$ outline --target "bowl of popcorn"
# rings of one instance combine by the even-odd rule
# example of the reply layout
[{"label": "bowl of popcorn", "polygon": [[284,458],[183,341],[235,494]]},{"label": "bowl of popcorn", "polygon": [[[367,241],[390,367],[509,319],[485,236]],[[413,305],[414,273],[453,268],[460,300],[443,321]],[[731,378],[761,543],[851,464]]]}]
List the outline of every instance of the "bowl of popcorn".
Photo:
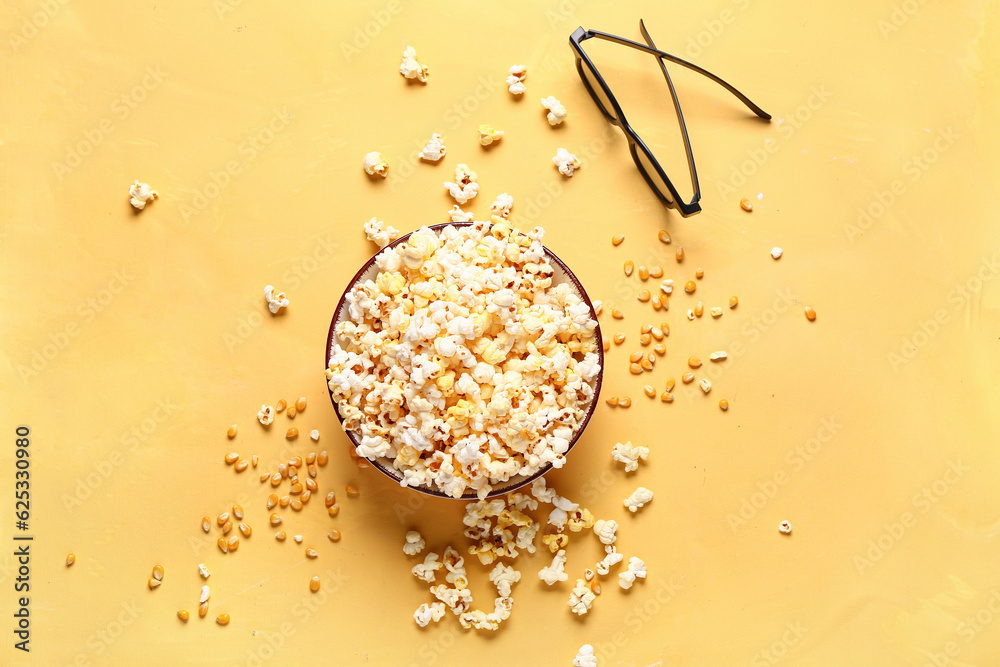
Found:
[{"label": "bowl of popcorn", "polygon": [[543,228],[520,232],[499,216],[489,221],[449,223],[421,228],[385,246],[360,269],[341,298],[330,327],[325,356],[328,387],[337,416],[358,454],[399,484],[433,496],[468,499],[496,497],[530,483],[553,468],[560,468],[592,417],[598,401],[604,365],[602,341],[594,304],[570,269],[542,244]]}]

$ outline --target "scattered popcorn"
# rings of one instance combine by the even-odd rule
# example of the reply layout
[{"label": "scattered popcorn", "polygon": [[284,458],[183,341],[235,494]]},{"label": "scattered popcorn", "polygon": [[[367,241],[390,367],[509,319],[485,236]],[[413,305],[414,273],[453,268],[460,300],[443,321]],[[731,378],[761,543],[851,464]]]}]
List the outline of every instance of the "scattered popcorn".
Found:
[{"label": "scattered popcorn", "polygon": [[310,438],[314,441],[318,441],[320,438],[320,432],[316,429],[315,429],[310,432]]},{"label": "scattered popcorn", "polygon": [[693,321],[695,318],[695,314],[693,310],[689,308],[686,314],[687,318],[688,319]]},{"label": "scattered popcorn", "polygon": [[445,605],[441,602],[429,603],[421,604],[413,614],[414,619],[418,626],[425,627],[432,622],[438,622],[444,617],[446,610]]},{"label": "scattered popcorn", "polygon": [[403,552],[410,556],[414,556],[420,553],[426,547],[426,543],[419,532],[415,531],[408,531],[405,536],[405,542],[403,546]]},{"label": "scattered popcorn", "polygon": [[[539,527],[523,510],[537,509],[537,502],[529,496],[518,493],[512,493],[503,498],[494,499],[490,501],[480,500],[466,505],[466,513],[462,521],[467,527],[464,534],[472,540],[479,540],[478,544],[469,547],[469,554],[474,555],[484,564],[490,564],[498,558],[516,558],[522,548],[532,553],[536,550],[533,541]],[[491,520],[494,516],[497,520],[495,526]],[[516,538],[512,528],[517,528]]]},{"label": "scattered popcorn", "polygon": [[273,423],[275,412],[274,408],[266,405],[262,405],[260,410],[257,415],[257,419],[263,426],[267,426]]},{"label": "scattered popcorn", "polygon": [[589,568],[585,568],[584,572],[584,576],[586,581],[590,581],[594,578],[595,574],[594,570],[593,570]]},{"label": "scattered popcorn", "polygon": [[650,502],[653,498],[653,493],[644,487],[640,486],[628,497],[623,501],[624,506],[631,512],[635,513],[646,504]]},{"label": "scattered popcorn", "polygon": [[573,532],[580,532],[583,530],[591,528],[594,525],[595,519],[588,509],[584,508],[578,508],[567,513],[567,519],[566,526]]},{"label": "scattered popcorn", "polygon": [[711,308],[710,313],[711,317],[716,318],[722,317],[723,311],[721,307],[716,306]]},{"label": "scattered popcorn", "polygon": [[442,184],[449,192],[450,196],[455,199],[458,204],[463,205],[476,196],[479,190],[479,185],[477,182],[477,174],[470,169],[466,164],[462,163],[457,165],[455,171],[455,182],[446,182]]},{"label": "scattered popcorn", "polygon": [[491,214],[499,217],[506,218],[510,215],[514,202],[513,197],[506,193],[501,193],[490,206],[490,210]]},{"label": "scattered popcorn", "polygon": [[631,440],[625,443],[616,443],[613,448],[612,456],[615,461],[625,464],[625,472],[632,472],[638,469],[640,460],[647,461],[650,452],[649,448],[644,446],[632,445]]},{"label": "scattered popcorn", "polygon": [[130,204],[135,208],[139,210],[144,209],[146,203],[154,199],[158,198],[158,192],[151,189],[147,183],[142,183],[136,179],[129,190],[130,200]]},{"label": "scattered popcorn", "polygon": [[770,253],[774,260],[779,259],[782,255],[783,251],[780,247],[773,247]]},{"label": "scattered popcorn", "polygon": [[199,603],[203,603],[208,601],[210,597],[210,589],[208,585],[203,585],[200,596]]},{"label": "scattered popcorn", "polygon": [[710,392],[712,387],[710,380],[706,378],[702,378],[699,382],[699,386],[705,395]]},{"label": "scattered popcorn", "polygon": [[792,530],[792,527],[789,521],[785,520],[779,523],[779,531],[784,534],[790,534]]},{"label": "scattered popcorn", "polygon": [[637,578],[646,578],[647,570],[643,561],[637,557],[630,557],[626,571],[619,573],[619,584],[621,588],[627,590],[631,588]]},{"label": "scattered popcorn", "polygon": [[303,536],[301,535],[297,535],[293,536],[293,539],[296,543],[301,544],[303,540]]},{"label": "scattered popcorn", "polygon": [[526,67],[523,65],[514,65],[509,69],[509,73],[506,79],[506,83],[510,93],[516,96],[522,95],[526,90],[523,82],[526,77]]},{"label": "scattered popcorn", "polygon": [[446,154],[446,148],[443,142],[442,136],[435,132],[428,143],[418,155],[421,160],[436,162],[443,158]]},{"label": "scattered popcorn", "polygon": [[568,575],[564,571],[567,560],[566,551],[561,549],[555,554],[551,564],[543,568],[538,573],[539,578],[549,586],[551,586],[558,582],[565,581],[568,579]]},{"label": "scattered popcorn", "polygon": [[571,592],[570,597],[567,604],[571,607],[571,611],[578,615],[584,615],[591,609],[596,596],[587,586],[583,579],[577,579],[574,587]]},{"label": "scattered popcorn", "polygon": [[566,149],[559,147],[556,155],[552,160],[554,164],[558,169],[559,173],[567,177],[572,177],[575,170],[580,168],[581,164],[577,157],[566,150]]},{"label": "scattered popcorn", "polygon": [[458,204],[455,204],[449,212],[450,218],[452,222],[472,222],[475,218],[474,213],[463,211]]},{"label": "scattered popcorn", "polygon": [[433,583],[436,578],[436,572],[442,568],[443,563],[439,561],[439,556],[435,553],[428,553],[425,557],[423,563],[414,566],[411,570],[413,575],[422,581],[429,583]]},{"label": "scattered popcorn", "polygon": [[666,279],[660,284],[660,289],[663,293],[668,295],[672,294],[674,279]]},{"label": "scattered popcorn", "polygon": [[617,522],[613,520],[608,520],[598,519],[593,526],[593,530],[603,544],[608,545],[613,545],[617,538],[616,533],[618,526]]},{"label": "scattered popcorn", "polygon": [[[497,483],[565,464],[565,454],[591,403],[600,369],[595,322],[588,306],[567,283],[552,285],[553,270],[541,242],[545,231],[538,227],[525,234],[502,222],[478,222],[465,227],[423,228],[376,256],[378,277],[352,285],[345,297],[347,316],[337,324],[326,377],[346,431],[356,434],[358,455],[374,460],[384,457],[402,474],[401,485],[436,488],[457,499],[468,491],[484,499]],[[484,563],[516,548],[527,548],[539,527],[519,510],[508,507],[505,514],[493,513],[513,539],[481,534],[477,555]],[[578,506],[560,497],[548,522],[564,526]],[[587,515],[582,512],[573,520],[586,523]],[[533,484],[532,495],[541,499]]]},{"label": "scattered popcorn", "polygon": [[605,548],[606,553],[605,558],[598,562],[595,568],[598,574],[602,576],[609,574],[611,567],[612,567],[623,560],[623,555],[617,552],[616,548],[612,545],[607,545]]},{"label": "scattered popcorn", "polygon": [[388,174],[389,165],[383,158],[380,152],[374,151],[366,154],[363,159],[363,166],[366,173],[371,176],[377,175],[386,178]]},{"label": "scattered popcorn", "polygon": [[211,574],[207,567],[203,564],[199,564],[198,569],[200,576],[205,579],[209,578]]},{"label": "scattered popcorn", "polygon": [[711,361],[719,361],[727,359],[727,353],[724,351],[719,351],[711,353],[710,358]]},{"label": "scattered popcorn", "polygon": [[478,129],[479,135],[479,141],[482,146],[485,147],[499,141],[503,136],[504,132],[501,130],[497,130],[490,125],[486,124],[481,124]]},{"label": "scattered popcorn", "polygon": [[271,284],[264,287],[264,294],[267,301],[269,310],[272,314],[276,314],[283,308],[289,306],[289,301],[284,292],[275,293],[275,289]]},{"label": "scattered popcorn", "polygon": [[506,566],[499,562],[489,574],[489,580],[496,586],[499,598],[507,598],[511,597],[512,585],[520,581],[521,573],[510,566]]},{"label": "scattered popcorn", "polygon": [[415,79],[425,84],[429,76],[429,69],[425,66],[421,66],[417,60],[417,52],[412,46],[408,46],[404,50],[399,70],[401,75],[410,80]]},{"label": "scattered popcorn", "polygon": [[561,124],[567,116],[567,112],[564,106],[553,96],[541,99],[541,103],[548,111],[546,118],[551,126],[555,126]]},{"label": "scattered popcorn", "polygon": [[565,533],[555,533],[542,536],[542,543],[547,546],[551,553],[555,553],[566,546],[567,546],[569,539]]},{"label": "scattered popcorn", "polygon": [[577,655],[573,661],[573,667],[597,667],[599,664],[592,645],[588,644],[584,644],[579,650]]},{"label": "scattered popcorn", "polygon": [[373,217],[364,224],[364,230],[367,240],[374,242],[380,249],[399,238],[399,231],[391,226],[387,226],[384,222]]},{"label": "scattered popcorn", "polygon": [[593,300],[592,303],[595,312],[598,316],[602,313],[603,303],[601,300]]}]

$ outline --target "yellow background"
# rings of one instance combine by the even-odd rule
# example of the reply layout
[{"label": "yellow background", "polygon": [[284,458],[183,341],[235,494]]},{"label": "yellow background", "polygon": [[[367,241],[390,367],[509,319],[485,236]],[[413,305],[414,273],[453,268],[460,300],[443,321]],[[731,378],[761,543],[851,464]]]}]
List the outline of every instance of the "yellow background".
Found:
[{"label": "yellow background", "polygon": [[[581,643],[594,643],[603,665],[991,665],[1000,660],[997,473],[998,335],[998,25],[995,3],[845,2],[815,6],[792,2],[614,3],[580,0],[508,3],[314,3],[298,6],[246,1],[105,3],[13,1],[0,8],[0,276],[2,423],[0,431],[2,662],[16,664],[374,664],[378,665],[569,664]],[[500,191],[515,196],[514,222],[548,229],[546,242],[605,304],[602,331],[629,336],[608,358],[603,395],[631,395],[631,409],[601,408],[552,485],[599,516],[620,520],[619,550],[646,560],[650,575],[626,594],[610,576],[590,615],[576,619],[565,606],[572,580],[602,554],[596,538],[575,536],[568,549],[570,581],[549,590],[535,577],[548,554],[519,558],[513,615],[496,635],[461,630],[453,616],[422,631],[410,615],[429,595],[400,549],[406,529],[419,528],[433,549],[463,545],[460,503],[426,499],[353,465],[327,396],[321,360],[332,309],[349,278],[374,249],[360,229],[373,214],[404,231],[444,220],[451,202],[441,185],[460,161],[478,171],[483,193],[469,206],[480,215]],[[567,36],[579,25],[637,39],[640,16],[660,48],[690,59],[733,83],[775,117],[761,124],[722,89],[673,67],[701,177],[704,212],[687,220],[661,208],[632,165],[624,137],[600,116],[576,74]],[[306,439],[284,442],[285,416],[267,433],[253,419],[259,405],[303,395],[311,402],[294,426],[319,430],[333,461],[319,474],[320,488],[340,491],[341,516],[328,519],[317,501],[284,526],[320,549],[320,559],[305,562],[301,546],[272,540],[256,472],[237,476],[221,462],[226,450],[258,454],[265,466],[312,448]],[[12,649],[14,428],[23,423],[32,431],[31,655]],[[636,127],[655,150],[675,131],[655,64],[589,41],[620,70],[608,76]],[[634,301],[641,284],[621,274],[624,260],[657,266],[681,281],[705,267],[696,297],[676,294],[666,315]],[[672,406],[644,398],[640,385],[679,376],[689,355],[729,349],[709,396],[680,385]],[[222,556],[198,525],[239,499],[256,531],[235,555]],[[646,321],[671,323],[668,352],[649,376],[631,377],[625,360]],[[610,459],[611,445],[626,438],[652,448],[649,463],[628,477]],[[196,608],[202,560],[212,569],[212,617],[180,624],[175,611]],[[405,41],[432,71],[427,86],[408,84],[396,71]],[[687,321],[682,314],[697,298],[720,306],[735,293],[741,304],[718,320]],[[417,163],[414,155],[434,131],[443,133],[449,153],[440,165]],[[560,145],[580,156],[585,165],[571,180],[559,176],[549,161]],[[126,190],[136,177],[158,190],[161,198],[136,214]],[[292,305],[278,318],[265,313],[262,289],[268,282],[286,291]],[[366,178],[360,159],[378,149],[392,165],[387,182]],[[529,67],[524,100],[508,95],[502,80],[515,62]],[[566,104],[569,120],[552,130],[537,99],[552,94]],[[620,501],[640,483],[657,495],[637,516],[628,516]],[[485,568],[469,564],[479,608],[493,605]],[[507,132],[488,152],[475,142],[481,121]],[[157,562],[167,569],[163,587],[150,593],[145,582]],[[325,578],[318,596],[306,590],[312,575]],[[233,615],[226,629],[209,621],[222,611]],[[345,538],[333,545],[323,535],[335,525]],[[241,427],[234,445],[223,435],[231,422]],[[663,227],[674,236],[673,247],[655,241]],[[813,324],[801,315],[806,303],[820,313]],[[345,498],[346,483],[360,486],[360,499]],[[754,200],[752,215],[739,210],[741,196]]]}]

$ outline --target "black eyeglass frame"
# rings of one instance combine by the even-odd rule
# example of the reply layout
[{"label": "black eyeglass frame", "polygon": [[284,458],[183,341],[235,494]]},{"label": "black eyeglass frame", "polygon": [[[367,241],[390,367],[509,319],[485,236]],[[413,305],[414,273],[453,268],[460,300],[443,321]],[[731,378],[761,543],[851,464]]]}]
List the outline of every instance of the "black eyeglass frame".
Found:
[{"label": "black eyeglass frame", "polygon": [[[662,60],[667,60],[701,74],[721,85],[734,95],[760,118],[769,121],[771,117],[742,93],[719,77],[693,64],[657,49],[646,29],[641,19],[640,30],[647,45],[599,31],[588,30],[578,27],[571,35],[569,40],[576,57],[576,66],[581,79],[596,104],[608,121],[621,129],[627,138],[633,159],[645,181],[665,206],[676,209],[683,217],[689,217],[701,211],[700,200],[701,195],[693,153],[679,101],[671,78]],[[618,101],[593,62],[583,49],[581,43],[590,38],[598,38],[645,52],[655,56],[669,87],[683,140],[694,193],[690,202],[685,202],[650,150],[629,124]],[[595,81],[600,85],[605,96],[614,108],[614,116],[605,106],[582,69],[586,64]],[[653,179],[641,162],[638,151],[643,153],[669,191],[665,193],[654,183]]]}]

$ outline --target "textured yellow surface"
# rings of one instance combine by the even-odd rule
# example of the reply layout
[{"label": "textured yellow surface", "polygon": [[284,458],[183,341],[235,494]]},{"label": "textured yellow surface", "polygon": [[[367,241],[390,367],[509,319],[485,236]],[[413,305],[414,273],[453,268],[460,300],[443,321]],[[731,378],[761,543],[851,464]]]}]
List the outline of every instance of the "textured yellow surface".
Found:
[{"label": "textured yellow surface", "polygon": [[[1000,660],[1000,576],[997,572],[998,313],[1000,140],[996,3],[845,2],[813,7],[791,2],[637,3],[314,3],[313,7],[237,1],[110,3],[16,1],[0,8],[0,222],[2,581],[1,663],[50,665],[127,664],[569,664],[581,643],[594,643],[602,665],[991,665]],[[565,606],[572,580],[600,557],[597,539],[575,535],[569,547],[569,581],[549,591],[535,576],[548,554],[520,558],[513,615],[495,636],[460,629],[454,617],[421,631],[410,615],[429,595],[400,549],[406,529],[419,528],[434,549],[461,544],[461,504],[422,498],[352,464],[327,396],[321,364],[327,327],[341,289],[373,250],[360,227],[373,214],[404,231],[444,220],[451,203],[441,186],[459,161],[478,170],[483,193],[470,206],[481,215],[498,192],[512,193],[518,224],[546,226],[546,242],[605,304],[602,330],[629,336],[609,354],[603,395],[632,396],[628,411],[602,406],[565,468],[548,476],[558,491],[621,523],[619,549],[647,561],[650,576],[626,594],[609,576],[591,614],[579,620]],[[733,83],[776,118],[761,124],[721,88],[673,67],[701,176],[704,212],[687,220],[662,209],[635,170],[622,135],[598,114],[575,71],[567,36],[579,25],[637,39],[641,16],[660,48],[689,58]],[[287,531],[306,535],[303,545],[273,540],[256,471],[237,476],[221,462],[226,451],[259,454],[265,467],[312,448],[305,438],[284,442],[285,416],[267,433],[253,419],[259,404],[303,395],[311,402],[293,425],[319,431],[332,459],[317,480],[340,494],[341,516],[330,520],[316,501],[299,514],[285,510]],[[678,157],[664,83],[652,60],[590,41],[636,128],[667,164]],[[15,426],[31,428],[31,654],[13,649],[16,570],[12,529]],[[626,258],[686,281],[700,265],[706,271],[694,297],[676,293],[665,315],[634,300],[642,284],[621,274]],[[730,360],[699,370],[714,380],[711,395],[680,384],[672,406],[644,397],[641,386],[679,377],[688,355],[728,349]],[[255,530],[235,555],[222,556],[198,525],[239,500]],[[668,353],[648,376],[630,376],[625,358],[637,345],[641,323],[669,321]],[[649,463],[628,477],[610,459],[611,446],[626,438],[652,448]],[[199,561],[213,570],[210,618],[178,622],[177,609],[197,610]],[[396,72],[405,40],[432,72],[427,86],[410,85]],[[434,131],[443,133],[449,155],[438,165],[418,164],[414,156]],[[363,154],[379,149],[392,165],[388,181],[371,181],[360,169]],[[741,304],[717,320],[684,318],[690,304],[722,305],[735,293]],[[136,214],[126,195],[135,178],[151,183],[161,197]],[[287,292],[292,304],[279,318],[267,315],[261,291],[268,282]],[[558,146],[580,155],[584,168],[567,181],[550,164]],[[527,95],[512,99],[502,80],[513,63],[528,65]],[[552,130],[537,99],[552,94],[564,102],[569,120]],[[657,495],[637,516],[627,516],[621,500],[641,483]],[[478,607],[492,606],[485,568],[470,565]],[[498,146],[480,149],[475,130],[483,121],[507,132]],[[162,587],[150,592],[145,582],[158,562],[167,570]],[[339,545],[324,537],[332,526],[344,533]],[[324,578],[320,594],[307,590],[313,575]],[[233,617],[224,629],[211,621],[222,611]],[[241,427],[233,444],[224,435],[231,422]],[[348,482],[362,489],[357,500],[343,494]],[[655,241],[665,227],[675,245]]]}]

